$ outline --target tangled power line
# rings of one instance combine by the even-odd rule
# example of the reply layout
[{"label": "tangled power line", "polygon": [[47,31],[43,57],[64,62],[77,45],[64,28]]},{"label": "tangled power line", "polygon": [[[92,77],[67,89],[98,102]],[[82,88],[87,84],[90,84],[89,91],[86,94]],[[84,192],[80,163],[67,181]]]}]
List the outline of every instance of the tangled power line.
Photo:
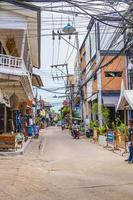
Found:
[{"label": "tangled power line", "polygon": [[[114,32],[111,42],[107,42],[107,52],[111,49],[113,45],[117,46],[120,42],[121,41],[118,42],[119,38],[124,34],[127,29],[133,28],[133,21],[129,18],[129,14],[130,10],[128,9],[131,5],[133,3],[132,0],[102,0],[104,1],[98,0],[85,0],[81,1],[75,0],[63,0],[65,1],[57,0],[48,0],[50,1],[45,0],[35,1],[28,0],[26,1],[20,1],[28,3],[33,2],[43,2],[43,3],[40,9],[43,11],[52,13],[52,20],[48,17],[42,19],[42,25],[47,26],[41,30],[45,31],[49,31],[50,29],[51,23],[53,27],[52,26],[53,31],[58,29],[62,27],[62,23],[68,20],[61,17],[57,17],[57,14],[62,16],[62,14],[65,15],[70,15],[71,17],[71,21],[75,20],[75,18],[80,19],[77,27],[79,31],[79,35],[84,35],[87,33],[84,29],[84,25],[88,24],[90,20],[91,19],[92,19],[101,23],[106,26],[110,27],[108,35],[111,31]],[[99,69],[106,67],[116,59],[117,59],[119,55],[125,51],[128,45],[129,41],[127,39],[124,46],[115,57],[106,63],[103,64],[103,63],[105,59],[106,55],[104,55],[103,59],[100,61],[99,66],[92,74],[89,78],[89,79],[85,81],[82,86],[87,83],[90,79],[92,79]],[[67,49],[67,50],[65,58],[64,63],[68,62],[74,51],[74,47],[72,49],[69,55],[68,51],[69,53],[69,43]],[[55,60],[55,42],[53,39],[52,65],[53,65]],[[115,23],[109,23],[105,18],[109,17],[114,21],[118,19],[120,19],[121,22],[117,24]],[[58,43],[57,64],[59,63],[60,53],[60,46],[61,41],[60,39]],[[46,34],[41,34],[41,37],[48,36],[52,36],[52,34],[50,33],[44,33]],[[37,35],[33,34],[32,34],[28,37],[37,37]],[[88,62],[85,68],[87,68],[90,63]],[[21,35],[16,35],[16,37],[21,37]],[[2,18],[3,22],[7,20]],[[90,72],[91,68],[88,70],[88,74]],[[54,17],[53,13],[55,13],[56,17]],[[103,27],[103,34],[105,30]],[[73,45],[74,46],[75,46],[75,41]],[[102,20],[104,18],[106,20]],[[53,70],[51,73],[53,74]],[[112,16],[113,13],[113,18]],[[30,22],[33,23],[35,22]],[[90,33],[93,34],[95,33]],[[69,42],[70,44],[70,39]]]}]

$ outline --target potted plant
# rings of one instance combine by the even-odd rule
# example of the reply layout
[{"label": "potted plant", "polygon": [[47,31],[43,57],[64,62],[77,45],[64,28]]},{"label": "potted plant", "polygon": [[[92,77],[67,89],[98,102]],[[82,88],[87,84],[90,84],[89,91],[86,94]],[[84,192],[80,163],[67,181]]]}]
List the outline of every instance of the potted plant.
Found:
[{"label": "potted plant", "polygon": [[104,124],[103,126],[101,126],[97,128],[99,136],[98,139],[98,143],[102,146],[107,146],[107,135],[106,137],[107,128]]},{"label": "potted plant", "polygon": [[98,124],[97,120],[91,120],[89,124],[88,129],[86,132],[86,136],[88,137],[92,137],[93,135],[93,139],[97,141],[98,137],[97,130]]},{"label": "potted plant", "polygon": [[81,122],[80,125],[80,131],[81,135],[84,135],[85,133],[85,127],[83,122]]},{"label": "potted plant", "polygon": [[117,119],[113,122],[112,123],[112,127],[114,134],[114,150],[118,150],[119,149],[118,146],[118,132]]},{"label": "potted plant", "polygon": [[34,136],[37,137],[39,136],[39,132],[41,124],[41,118],[39,116],[35,118],[35,124],[33,124],[33,128]]},{"label": "potted plant", "polygon": [[128,133],[128,127],[118,118],[116,118],[115,122],[112,123],[114,131],[115,147],[117,149],[121,148],[125,148],[126,150],[126,144]]}]

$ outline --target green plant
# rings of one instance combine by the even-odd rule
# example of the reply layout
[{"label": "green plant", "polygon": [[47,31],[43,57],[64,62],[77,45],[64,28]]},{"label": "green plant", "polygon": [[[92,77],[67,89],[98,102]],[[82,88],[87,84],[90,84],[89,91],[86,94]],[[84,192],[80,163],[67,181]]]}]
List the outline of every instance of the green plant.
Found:
[{"label": "green plant", "polygon": [[126,130],[128,130],[127,126],[123,123],[121,123],[118,127],[118,129],[121,134],[125,134],[126,131],[126,135],[128,131]]},{"label": "green plant", "polygon": [[99,115],[98,114],[99,110],[101,112],[99,114],[101,114],[103,118],[103,123],[107,126],[109,123],[109,117],[110,113],[108,108],[102,104],[103,105],[99,105],[98,103],[93,103],[92,107],[92,111],[95,115]]},{"label": "green plant", "polygon": [[85,132],[85,128],[83,124],[80,125],[80,130],[81,132]]},{"label": "green plant", "polygon": [[93,120],[91,120],[89,124],[89,128],[93,129],[98,127],[98,122]]},{"label": "green plant", "polygon": [[112,127],[114,131],[115,131],[119,130],[117,128],[117,126],[115,122],[112,122]]},{"label": "green plant", "polygon": [[57,121],[61,121],[62,119],[62,118],[61,114],[58,114],[57,117]]},{"label": "green plant", "polygon": [[97,129],[99,133],[99,135],[104,135],[105,134],[107,130],[106,126],[101,126],[97,128]]},{"label": "green plant", "polygon": [[61,113],[62,119],[64,119],[69,113],[70,115],[70,108],[68,106],[64,106],[63,108],[62,106]]},{"label": "green plant", "polygon": [[41,118],[40,117],[36,117],[35,120],[35,124],[40,126],[41,122]]},{"label": "green plant", "polygon": [[125,134],[125,131],[127,135],[128,133],[128,127],[119,119],[121,118],[116,118],[115,122],[112,123],[113,128],[115,131],[119,131],[121,134]]}]

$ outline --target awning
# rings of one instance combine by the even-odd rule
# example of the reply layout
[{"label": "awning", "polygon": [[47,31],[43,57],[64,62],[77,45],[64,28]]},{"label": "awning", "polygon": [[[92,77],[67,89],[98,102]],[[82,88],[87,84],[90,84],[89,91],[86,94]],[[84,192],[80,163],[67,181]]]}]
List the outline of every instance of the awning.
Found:
[{"label": "awning", "polygon": [[119,99],[119,96],[115,96],[113,95],[111,96],[104,96],[102,97],[103,101],[103,104],[108,107],[116,107],[118,103]]},{"label": "awning", "polygon": [[133,90],[124,90],[121,95],[119,99],[118,105],[117,106],[117,110],[124,110],[125,106],[127,108],[125,109],[132,110],[133,110]]},{"label": "awning", "polygon": [[98,93],[94,94],[90,97],[88,98],[88,102],[91,101],[93,101],[97,99],[98,98],[98,94],[96,94]]},{"label": "awning", "polygon": [[43,87],[44,86],[41,78],[40,75],[34,74],[32,74],[32,85],[38,87]]}]

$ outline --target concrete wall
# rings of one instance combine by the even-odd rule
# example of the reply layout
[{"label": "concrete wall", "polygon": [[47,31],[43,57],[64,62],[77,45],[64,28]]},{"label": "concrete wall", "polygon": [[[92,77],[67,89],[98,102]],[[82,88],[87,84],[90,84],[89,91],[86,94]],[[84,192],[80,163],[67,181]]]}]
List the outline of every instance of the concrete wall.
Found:
[{"label": "concrete wall", "polygon": [[[114,61],[114,62],[109,65],[108,66],[108,67],[103,68],[102,71],[102,88],[103,92],[105,90],[107,91],[112,90],[114,91],[121,90],[121,84],[122,80],[126,81],[126,77],[125,75],[126,73],[125,58],[124,56],[120,56],[115,60]],[[118,72],[122,71],[123,73],[122,72],[122,77],[105,77],[105,72],[109,72],[108,71]],[[108,62],[114,57],[112,56],[106,56],[106,57],[102,65],[103,65]]]}]

